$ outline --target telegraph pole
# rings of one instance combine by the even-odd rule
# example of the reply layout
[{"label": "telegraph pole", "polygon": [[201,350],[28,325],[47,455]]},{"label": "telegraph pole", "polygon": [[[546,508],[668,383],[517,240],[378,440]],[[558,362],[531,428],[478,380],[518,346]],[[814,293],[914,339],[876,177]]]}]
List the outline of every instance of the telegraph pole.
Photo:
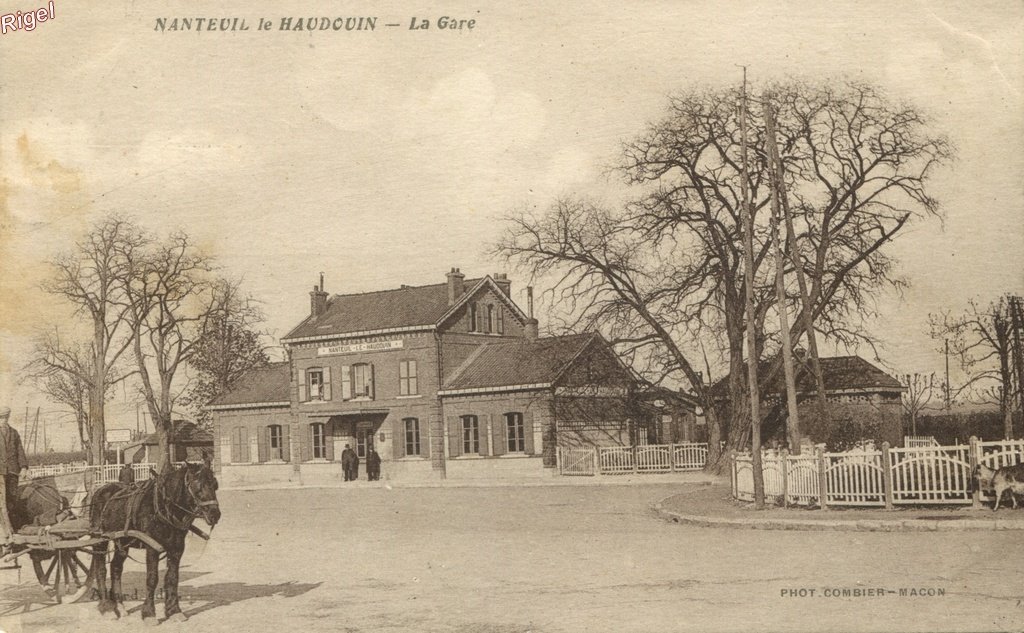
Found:
[{"label": "telegraph pole", "polygon": [[770,93],[763,97],[771,190],[771,235],[775,257],[776,305],[779,316],[783,363],[786,385],[787,410],[788,414],[787,422],[790,450],[793,454],[799,455],[800,451],[801,438],[793,361],[784,273],[784,258],[779,236],[781,204],[780,160],[775,135],[775,114]]},{"label": "telegraph pole", "polygon": [[950,389],[951,387],[950,382],[949,359],[949,343],[948,339],[944,339],[945,353],[945,376],[944,399],[944,407],[948,415],[951,405]]},{"label": "telegraph pole", "polygon": [[741,179],[742,213],[744,223],[745,291],[746,332],[748,370],[748,385],[751,414],[751,448],[755,509],[762,510],[765,506],[764,481],[761,454],[761,426],[758,375],[758,357],[755,332],[754,283],[753,212],[750,202],[748,165],[747,126],[746,67],[742,65],[743,71],[743,79],[740,108],[741,144]]}]

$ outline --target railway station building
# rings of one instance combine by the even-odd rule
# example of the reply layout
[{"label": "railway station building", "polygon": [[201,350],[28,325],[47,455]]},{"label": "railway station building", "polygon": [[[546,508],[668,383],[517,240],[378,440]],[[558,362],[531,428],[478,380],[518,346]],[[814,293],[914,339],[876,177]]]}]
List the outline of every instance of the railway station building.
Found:
[{"label": "railway station building", "polygon": [[310,314],[281,340],[288,360],[249,372],[209,405],[214,420],[215,460],[221,482],[230,486],[285,481],[305,486],[341,480],[341,452],[347,444],[361,457],[360,478],[365,479],[365,457],[372,448],[382,457],[381,479],[413,481],[447,478],[482,479],[549,477],[555,473],[557,446],[631,445],[693,428],[692,410],[668,412],[638,394],[635,378],[600,333],[538,337],[538,322],[512,301],[510,282],[502,273],[469,280],[454,267],[440,284],[329,296],[321,279],[310,294]]}]

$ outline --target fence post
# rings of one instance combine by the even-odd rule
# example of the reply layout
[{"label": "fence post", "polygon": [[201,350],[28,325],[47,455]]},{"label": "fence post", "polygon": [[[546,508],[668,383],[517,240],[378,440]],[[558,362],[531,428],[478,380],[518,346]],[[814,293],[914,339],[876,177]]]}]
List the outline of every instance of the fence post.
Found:
[{"label": "fence post", "polygon": [[970,472],[968,476],[971,478],[969,484],[972,490],[972,509],[982,509],[980,490],[980,478],[976,478],[977,468],[980,463],[981,458],[979,440],[977,437],[972,435],[969,439],[969,458]]},{"label": "fence post", "polygon": [[670,472],[674,473],[676,469],[675,459],[676,451],[676,444],[669,444],[669,450]]},{"label": "fence post", "polygon": [[729,451],[730,467],[730,472],[732,484],[732,492],[733,498],[738,499],[738,486],[737,475],[736,452],[734,448]]},{"label": "fence post", "polygon": [[789,454],[788,449],[783,449],[781,453],[781,465],[782,487],[782,505],[784,509],[788,506],[788,482]]},{"label": "fence post", "polygon": [[633,466],[633,472],[634,474],[638,473],[638,465],[637,446],[633,445],[631,449]]},{"label": "fence post", "polygon": [[826,460],[823,448],[820,446],[816,448],[819,483],[819,508],[822,510],[827,510],[827,483]]},{"label": "fence post", "polygon": [[885,508],[887,510],[893,510],[893,490],[890,451],[890,446],[888,442],[884,441],[881,446],[881,462]]}]

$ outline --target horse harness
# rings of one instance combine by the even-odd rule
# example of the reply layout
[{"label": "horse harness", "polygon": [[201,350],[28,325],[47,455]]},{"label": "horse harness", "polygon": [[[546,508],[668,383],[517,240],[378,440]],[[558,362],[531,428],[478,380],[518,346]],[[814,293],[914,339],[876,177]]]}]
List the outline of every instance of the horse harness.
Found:
[{"label": "horse harness", "polygon": [[[219,505],[217,500],[202,501],[195,494],[189,485],[189,473],[185,473],[184,487],[195,502],[195,509],[189,510],[168,497],[159,484],[157,476],[140,483],[128,484],[120,484],[124,487],[112,495],[104,504],[101,515],[105,514],[110,502],[126,500],[125,523],[124,528],[125,532],[136,527],[136,519],[149,488],[153,488],[153,507],[154,515],[160,520],[174,529],[185,531],[192,529],[191,524],[204,506]],[[184,511],[184,516],[179,520],[175,520],[173,516],[173,508]],[[163,495],[163,503],[160,502]]]}]

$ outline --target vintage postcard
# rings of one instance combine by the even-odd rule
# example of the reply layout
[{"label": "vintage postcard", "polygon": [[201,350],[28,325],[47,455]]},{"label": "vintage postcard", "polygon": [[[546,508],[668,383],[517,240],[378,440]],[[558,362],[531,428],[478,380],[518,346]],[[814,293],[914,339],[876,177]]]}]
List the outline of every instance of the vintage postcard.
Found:
[{"label": "vintage postcard", "polygon": [[0,11],[0,632],[141,630],[545,633],[715,631],[1020,631],[1024,625],[1024,149],[1024,5],[1018,2],[765,1],[533,2],[244,2],[3,0]]}]

